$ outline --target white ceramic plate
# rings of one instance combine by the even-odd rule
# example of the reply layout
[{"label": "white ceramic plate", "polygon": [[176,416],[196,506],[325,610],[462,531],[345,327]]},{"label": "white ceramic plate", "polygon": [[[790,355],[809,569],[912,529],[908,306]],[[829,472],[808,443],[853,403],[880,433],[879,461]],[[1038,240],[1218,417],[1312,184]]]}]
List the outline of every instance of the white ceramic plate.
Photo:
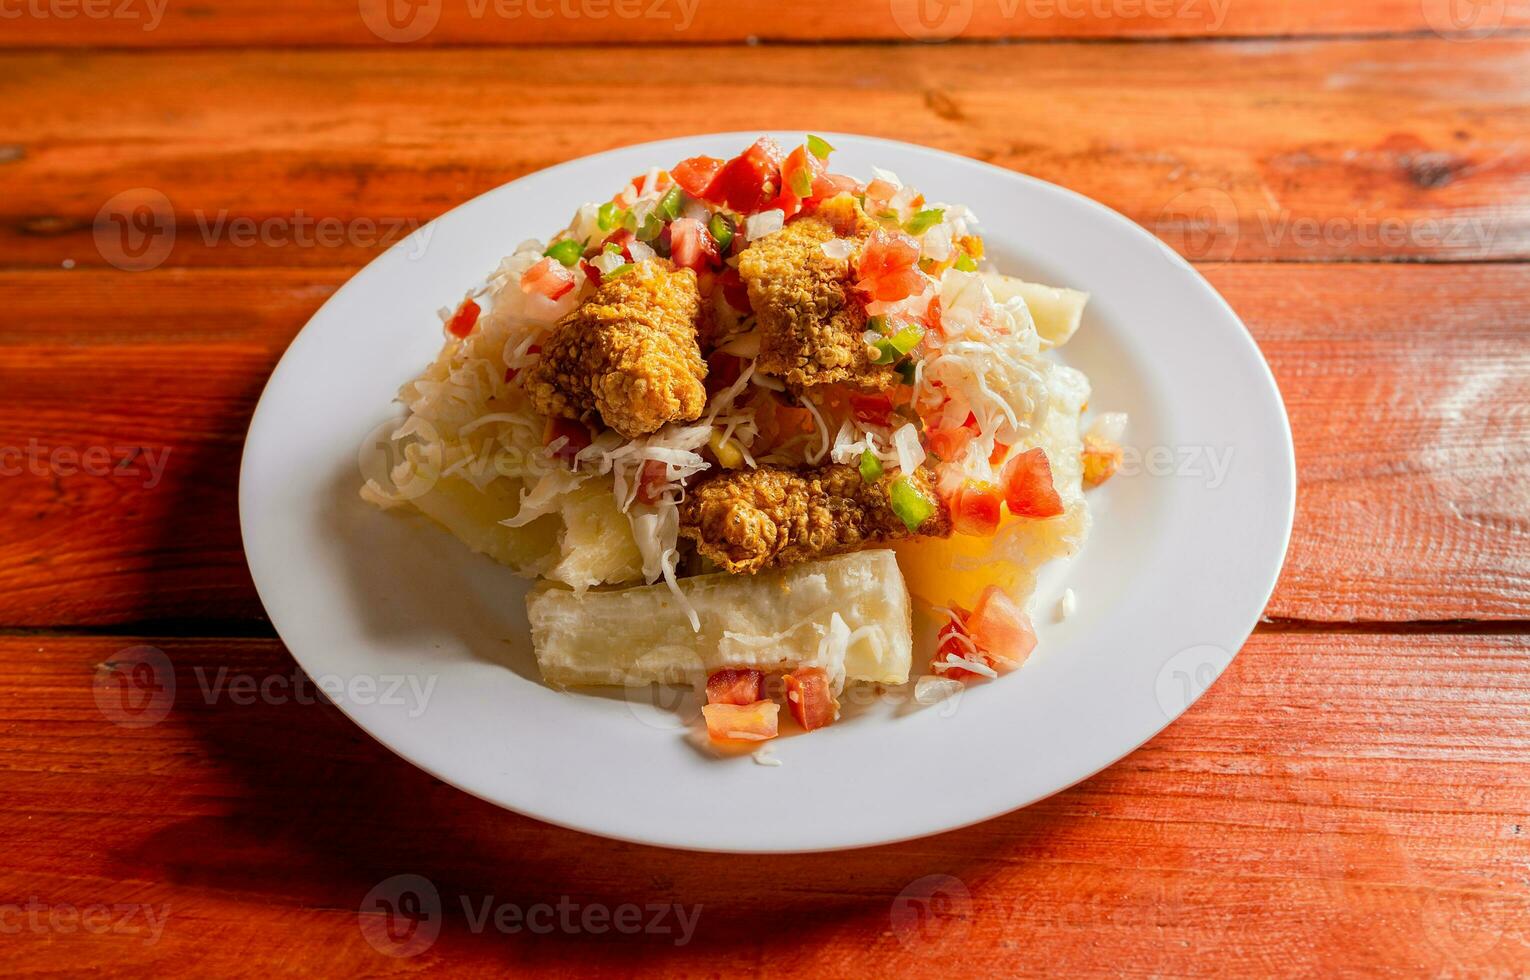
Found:
[{"label": "white ceramic plate", "polygon": [[[586,199],[602,199],[633,174],[696,154],[730,157],[758,134],[719,134],[646,144],[576,160],[507,184],[449,212],[372,262],[321,308],[285,353],[263,394],[249,432],[241,473],[241,522],[250,568],[270,618],[298,662],[364,730],[421,769],[486,800],[556,824],[636,842],[708,850],[782,852],[874,845],[953,829],[1029,804],[1083,779],[1132,751],[1177,717],[1221,672],[1250,633],[1273,587],[1287,546],[1296,483],[1289,424],[1268,367],[1237,316],[1199,274],[1144,229],[1097,203],[1048,183],[920,146],[832,133],[835,170],[867,177],[872,164],[893,170],[933,200],[961,201],[976,211],[999,270],[1093,293],[1082,329],[1063,353],[1093,381],[1092,411],[1128,411],[1128,443],[1141,458],[1090,497],[1095,529],[1083,552],[1044,574],[1036,608],[1040,646],[1021,670],[938,706],[920,709],[897,692],[818,732],[776,741],[777,767],[712,758],[686,738],[685,714],[614,695],[561,694],[540,684],[522,609],[526,583],[418,517],[379,512],[358,499],[358,451],[387,419],[397,387],[435,356],[442,339],[435,310],[455,303],[523,239],[549,236]],[[1077,612],[1061,623],[1052,614],[1065,583],[1077,593]]]}]

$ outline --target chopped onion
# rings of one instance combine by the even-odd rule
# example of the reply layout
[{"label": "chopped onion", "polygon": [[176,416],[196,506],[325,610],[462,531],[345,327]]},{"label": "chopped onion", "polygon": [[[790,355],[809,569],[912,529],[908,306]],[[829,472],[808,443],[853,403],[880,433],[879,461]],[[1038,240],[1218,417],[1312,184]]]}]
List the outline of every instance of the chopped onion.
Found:
[{"label": "chopped onion", "polygon": [[779,209],[771,209],[748,217],[744,221],[744,236],[746,241],[752,241],[778,231],[783,227],[785,216],[783,211]]},{"label": "chopped onion", "polygon": [[1123,438],[1128,419],[1127,414],[1122,412],[1105,412],[1098,415],[1088,429],[1086,434],[1110,442],[1119,444]]},{"label": "chopped onion", "polygon": [[841,238],[835,238],[822,244],[820,248],[824,255],[833,260],[847,260],[856,250],[856,243],[850,240]]},{"label": "chopped onion", "polygon": [[916,680],[913,697],[916,702],[923,705],[930,705],[938,703],[963,692],[964,686],[961,681],[936,675],[923,675]]},{"label": "chopped onion", "polygon": [[911,423],[906,423],[894,432],[892,436],[900,470],[906,475],[914,473],[926,458],[926,454],[920,443],[917,428]]},{"label": "chopped onion", "polygon": [[655,258],[657,253],[649,245],[637,240],[627,243],[627,249],[631,256],[631,261],[634,263],[644,262]]}]

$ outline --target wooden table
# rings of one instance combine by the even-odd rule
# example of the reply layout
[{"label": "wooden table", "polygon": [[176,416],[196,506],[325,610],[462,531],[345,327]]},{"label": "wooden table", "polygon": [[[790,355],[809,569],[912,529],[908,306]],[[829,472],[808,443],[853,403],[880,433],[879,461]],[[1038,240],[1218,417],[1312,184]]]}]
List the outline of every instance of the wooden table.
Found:
[{"label": "wooden table", "polygon": [[[1530,8],[1503,0],[968,0],[834,4],[800,0],[428,0],[389,12],[373,0],[278,4],[257,0],[28,0],[0,23],[0,492],[0,607],[3,854],[0,873],[0,972],[182,975],[395,972],[859,976],[1001,974],[1525,975],[1530,969],[1530,202]],[[285,685],[297,670],[263,615],[242,557],[234,498],[240,450],[255,398],[285,346],[315,308],[377,249],[453,204],[534,169],[626,143],[709,130],[842,129],[921,141],[1054,181],[1116,207],[1189,254],[1244,318],[1276,371],[1295,433],[1301,488],[1291,553],[1265,619],[1224,678],[1167,732],[1105,772],[1034,807],[943,837],[836,855],[738,859],[609,843],[512,815],[437,783],[373,743],[333,708],[301,697],[202,693],[218,673]],[[98,697],[103,676],[143,644],[164,652],[181,692],[159,724],[133,728]],[[398,874],[423,875],[440,895],[439,935],[400,951],[357,914],[366,897],[403,900]],[[701,906],[693,933],[595,926],[627,903]],[[576,911],[550,932],[482,921],[481,911],[561,904]]]}]

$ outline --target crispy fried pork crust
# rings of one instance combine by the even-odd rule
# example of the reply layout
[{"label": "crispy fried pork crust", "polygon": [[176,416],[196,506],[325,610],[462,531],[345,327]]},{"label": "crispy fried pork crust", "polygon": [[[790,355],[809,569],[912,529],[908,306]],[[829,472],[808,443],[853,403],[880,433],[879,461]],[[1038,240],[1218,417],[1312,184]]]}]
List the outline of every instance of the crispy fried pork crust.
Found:
[{"label": "crispy fried pork crust", "polygon": [[[755,470],[718,472],[690,487],[680,513],[680,534],[696,542],[697,551],[731,573],[753,573],[865,548],[893,540],[914,536],[892,510],[888,497],[892,476],[868,485],[853,466],[835,464],[799,470],[767,466]],[[923,466],[911,478],[937,509],[918,529],[917,535],[947,537],[953,531],[949,511],[934,490],[932,473]]]},{"label": "crispy fried pork crust", "polygon": [[824,254],[820,246],[836,237],[863,240],[873,226],[853,197],[840,196],[823,203],[816,212],[789,221],[780,231],[757,240],[740,254],[738,269],[758,319],[761,341],[758,371],[780,377],[795,390],[839,382],[863,389],[885,389],[896,383],[897,375],[891,367],[872,364],[864,337],[867,319],[863,306],[850,292],[851,273],[849,259],[834,259]]},{"label": "crispy fried pork crust", "polygon": [[606,425],[629,439],[651,434],[668,422],[696,420],[707,404],[703,383],[706,373],[697,338],[702,305],[695,275],[690,269],[672,270],[666,262],[654,260],[601,284],[589,298],[555,325],[537,363],[528,372],[526,389],[533,406],[543,414],[579,419],[594,408]]}]

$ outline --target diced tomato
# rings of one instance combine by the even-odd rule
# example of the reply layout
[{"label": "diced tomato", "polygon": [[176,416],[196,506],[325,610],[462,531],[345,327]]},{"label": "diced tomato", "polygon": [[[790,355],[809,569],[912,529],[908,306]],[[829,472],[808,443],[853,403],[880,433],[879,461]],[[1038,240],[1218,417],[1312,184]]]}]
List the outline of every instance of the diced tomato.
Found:
[{"label": "diced tomato", "polygon": [[666,171],[659,171],[653,183],[645,186],[650,175],[646,172],[635,176],[629,182],[632,188],[640,194],[665,191],[673,182],[670,173]]},{"label": "diced tomato", "polygon": [[692,197],[702,197],[725,163],[722,159],[705,156],[698,156],[681,161],[670,171],[676,183]]},{"label": "diced tomato", "polygon": [[997,485],[983,481],[968,480],[959,489],[950,503],[954,529],[957,533],[978,536],[990,536],[996,532],[999,524],[1003,498]]},{"label": "diced tomato", "polygon": [[853,417],[863,424],[883,426],[889,425],[893,406],[891,399],[887,394],[873,394],[869,395],[851,394],[849,398]]},{"label": "diced tomato", "polygon": [[620,228],[608,235],[601,243],[601,251],[608,245],[615,245],[620,249],[624,258],[630,262],[632,258],[628,245],[637,240],[635,233],[625,228]]},{"label": "diced tomato", "polygon": [[805,202],[816,198],[815,189],[825,169],[824,163],[807,151],[805,147],[799,146],[788,155],[781,168],[780,191],[772,206],[781,209],[788,219],[801,211]]},{"label": "diced tomato", "polygon": [[937,335],[944,336],[940,296],[936,295],[931,299],[925,315],[927,322]]},{"label": "diced tomato", "polygon": [[875,301],[894,302],[923,291],[927,281],[916,267],[920,250],[919,242],[902,232],[891,232],[878,227],[868,238],[856,263],[858,280],[857,287]]},{"label": "diced tomato", "polygon": [[699,271],[720,260],[716,242],[701,221],[689,218],[679,218],[669,224],[671,258],[675,266]]},{"label": "diced tomato", "polygon": [[752,313],[752,304],[749,297],[747,288],[737,270],[733,268],[727,268],[721,273],[720,280],[726,302],[736,310],[742,313]]},{"label": "diced tomato", "polygon": [[842,174],[820,173],[815,176],[811,196],[815,199],[829,198],[841,193],[858,194],[861,190],[860,184],[853,178]]},{"label": "diced tomato", "polygon": [[663,461],[649,459],[644,461],[639,477],[636,498],[641,504],[654,505],[660,500],[665,486],[668,481],[667,466]]},{"label": "diced tomato", "polygon": [[580,266],[593,286],[599,287],[602,280],[602,275],[599,269],[587,260],[581,259]]},{"label": "diced tomato", "polygon": [[876,178],[866,185],[865,192],[869,210],[872,203],[884,205],[897,193],[898,188],[888,181]]},{"label": "diced tomato", "polygon": [[707,357],[708,372],[705,381],[705,389],[710,396],[726,389],[739,379],[742,369],[743,359],[722,351],[715,351]]},{"label": "diced tomato", "polygon": [[575,282],[573,272],[551,257],[545,257],[531,267],[523,274],[520,284],[523,292],[541,295],[551,300],[557,300],[575,288]]},{"label": "diced tomato", "polygon": [[788,707],[794,719],[808,732],[826,726],[836,719],[839,706],[832,693],[827,674],[822,668],[810,667],[797,670],[783,677]]},{"label": "diced tomato", "polygon": [[761,700],[747,705],[738,705],[721,703],[702,706],[702,711],[710,738],[721,740],[764,741],[777,736],[779,704],[768,700]]},{"label": "diced tomato", "polygon": [[727,206],[738,213],[748,215],[764,209],[778,195],[781,184],[780,174],[781,152],[773,140],[765,137],[723,166],[701,196],[707,200]]},{"label": "diced tomato", "polygon": [[749,669],[724,668],[713,673],[707,680],[706,689],[707,700],[709,704],[749,705],[762,699],[764,676],[761,671]]},{"label": "diced tomato", "polygon": [[471,299],[465,299],[459,305],[446,323],[446,331],[459,338],[466,338],[471,332],[476,323],[481,311],[479,306]]},{"label": "diced tomato", "polygon": [[926,431],[925,437],[928,450],[944,460],[953,460],[960,456],[974,438],[973,432],[965,427],[954,429],[931,429]]},{"label": "diced tomato", "polygon": [[1008,451],[1008,446],[1001,442],[995,441],[993,450],[990,455],[989,460],[991,466],[998,466],[1003,462]]},{"label": "diced tomato", "polygon": [[1036,518],[1049,518],[1062,515],[1064,508],[1053,481],[1050,464],[1043,448],[1036,447],[1014,457],[1004,466],[1001,476],[1003,481],[1006,502],[1011,513],[1017,516]]},{"label": "diced tomato", "polygon": [[966,625],[976,646],[989,657],[1012,666],[1022,663],[1036,646],[1037,638],[1030,619],[1021,607],[1001,588],[991,585],[983,592],[966,621]]},{"label": "diced tomato", "polygon": [[566,462],[571,462],[578,452],[589,445],[592,440],[589,430],[579,421],[559,417],[550,417],[544,432],[544,445],[550,445],[560,438],[568,439],[555,453],[556,457]]},{"label": "diced tomato", "polygon": [[[505,375],[505,382],[511,382],[518,374],[520,369],[514,368],[507,368]],[[526,354],[540,354],[542,349],[540,345],[532,344],[527,349]]]}]

